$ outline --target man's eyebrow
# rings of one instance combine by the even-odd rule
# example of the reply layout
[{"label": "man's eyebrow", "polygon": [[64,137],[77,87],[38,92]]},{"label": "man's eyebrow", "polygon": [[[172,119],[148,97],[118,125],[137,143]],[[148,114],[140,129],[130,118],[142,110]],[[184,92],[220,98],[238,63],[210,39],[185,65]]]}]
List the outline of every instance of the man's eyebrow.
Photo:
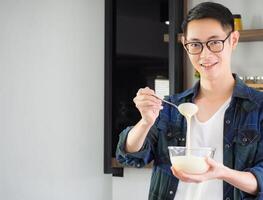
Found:
[{"label": "man's eyebrow", "polygon": [[[221,37],[217,35],[213,35],[211,36],[207,39],[207,41],[215,39],[219,39]],[[201,40],[197,38],[189,38],[191,39],[187,39],[187,41],[196,42],[201,42]]]}]

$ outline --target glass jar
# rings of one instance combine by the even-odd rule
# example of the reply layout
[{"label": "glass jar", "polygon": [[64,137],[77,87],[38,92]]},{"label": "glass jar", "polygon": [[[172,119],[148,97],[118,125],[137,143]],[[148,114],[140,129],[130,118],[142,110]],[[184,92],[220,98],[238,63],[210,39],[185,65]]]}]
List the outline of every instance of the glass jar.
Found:
[{"label": "glass jar", "polygon": [[255,82],[255,78],[253,76],[249,76],[245,78],[245,83],[248,84],[254,84]]},{"label": "glass jar", "polygon": [[239,76],[239,79],[243,81],[244,83],[244,77],[243,76]]},{"label": "glass jar", "polygon": [[234,22],[234,30],[239,31],[239,30],[243,30],[242,20],[241,19],[241,15],[239,14],[235,14],[234,16],[233,14]]},{"label": "glass jar", "polygon": [[261,81],[261,77],[259,76],[255,76],[255,83],[259,84]]},{"label": "glass jar", "polygon": [[258,76],[257,83],[259,84],[263,84],[263,76]]}]

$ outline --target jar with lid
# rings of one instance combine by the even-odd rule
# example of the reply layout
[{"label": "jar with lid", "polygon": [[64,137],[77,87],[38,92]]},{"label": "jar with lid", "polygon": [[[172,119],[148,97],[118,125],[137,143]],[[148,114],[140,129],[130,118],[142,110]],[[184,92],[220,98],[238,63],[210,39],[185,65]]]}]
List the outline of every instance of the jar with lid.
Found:
[{"label": "jar with lid", "polygon": [[256,76],[256,83],[259,84],[263,84],[263,76]]},{"label": "jar with lid", "polygon": [[261,77],[259,76],[255,76],[255,83],[258,83],[256,84],[260,83],[260,81]]},{"label": "jar with lid", "polygon": [[244,81],[244,77],[243,76],[239,76],[239,79],[243,81]]},{"label": "jar with lid", "polygon": [[241,19],[241,15],[239,14],[235,14],[233,15],[234,21],[234,30],[239,31],[239,30],[243,30],[242,20]]},{"label": "jar with lid", "polygon": [[245,83],[248,84],[254,84],[255,82],[255,78],[253,76],[249,76],[245,78]]}]

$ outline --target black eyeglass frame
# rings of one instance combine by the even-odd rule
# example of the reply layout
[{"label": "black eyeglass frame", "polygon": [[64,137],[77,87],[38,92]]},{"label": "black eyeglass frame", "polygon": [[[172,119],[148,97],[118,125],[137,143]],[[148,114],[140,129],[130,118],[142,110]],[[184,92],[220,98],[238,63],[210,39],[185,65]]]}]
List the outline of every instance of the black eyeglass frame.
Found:
[{"label": "black eyeglass frame", "polygon": [[[227,36],[225,39],[221,40],[209,40],[205,42],[189,42],[184,44],[184,46],[188,53],[192,55],[196,55],[201,54],[204,48],[204,43],[208,49],[212,52],[214,53],[218,53],[222,51],[223,51],[224,47],[224,45],[225,41],[229,38],[232,32],[232,30]],[[222,49],[219,51],[212,51],[208,45],[210,42],[214,42],[216,41],[221,42],[223,45]],[[196,43],[201,45],[202,48],[201,48],[200,52],[196,53],[190,53],[188,48],[187,45],[192,44],[196,44]]]}]

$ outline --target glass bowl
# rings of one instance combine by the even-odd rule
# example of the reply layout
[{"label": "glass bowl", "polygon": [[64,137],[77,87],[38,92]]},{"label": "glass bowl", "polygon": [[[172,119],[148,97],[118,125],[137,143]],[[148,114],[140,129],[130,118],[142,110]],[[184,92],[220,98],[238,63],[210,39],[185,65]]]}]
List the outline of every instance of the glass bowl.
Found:
[{"label": "glass bowl", "polygon": [[170,160],[171,162],[173,167],[177,170],[181,170],[186,173],[193,174],[200,174],[205,173],[208,169],[209,167],[205,160],[206,157],[214,158],[215,148],[205,147],[193,148],[187,149],[186,147],[180,146],[170,146],[168,147],[169,151]]}]

